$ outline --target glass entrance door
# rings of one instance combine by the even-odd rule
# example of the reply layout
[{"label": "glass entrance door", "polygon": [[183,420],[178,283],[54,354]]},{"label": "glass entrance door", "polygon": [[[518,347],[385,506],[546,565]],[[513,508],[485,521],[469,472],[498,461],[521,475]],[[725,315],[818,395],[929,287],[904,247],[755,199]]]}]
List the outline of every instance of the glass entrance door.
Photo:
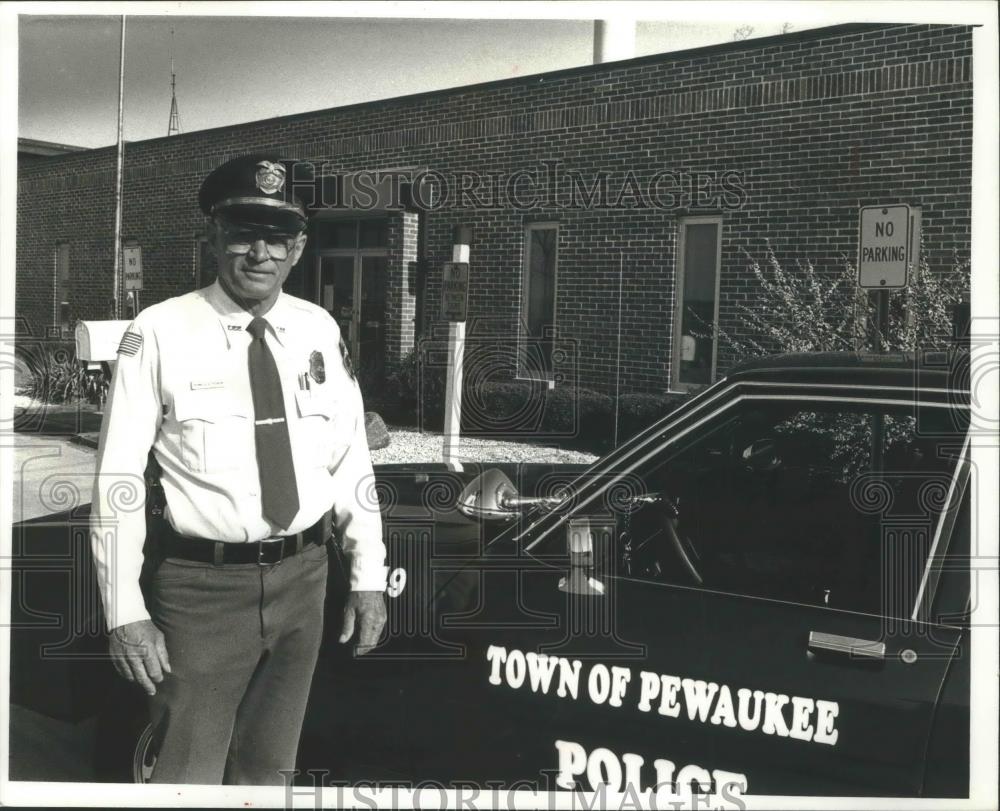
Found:
[{"label": "glass entrance door", "polygon": [[378,384],[384,375],[386,343],[387,256],[360,252],[336,255],[321,255],[318,260],[316,301],[337,320],[355,368],[364,373],[365,380]]},{"label": "glass entrance door", "polygon": [[355,291],[354,276],[354,258],[349,256],[320,256],[319,289],[319,298],[318,303],[334,317],[349,348],[353,351],[355,318],[354,313]]}]

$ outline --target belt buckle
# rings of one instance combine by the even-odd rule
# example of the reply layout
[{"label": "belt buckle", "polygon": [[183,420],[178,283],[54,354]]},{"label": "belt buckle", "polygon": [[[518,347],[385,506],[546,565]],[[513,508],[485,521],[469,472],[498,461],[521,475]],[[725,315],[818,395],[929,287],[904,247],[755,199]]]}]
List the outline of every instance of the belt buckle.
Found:
[{"label": "belt buckle", "polygon": [[[257,542],[257,565],[261,567],[272,565],[280,563],[283,557],[283,542],[266,539]],[[275,545],[279,552],[278,560],[273,561],[264,561],[264,553],[265,547]]]}]

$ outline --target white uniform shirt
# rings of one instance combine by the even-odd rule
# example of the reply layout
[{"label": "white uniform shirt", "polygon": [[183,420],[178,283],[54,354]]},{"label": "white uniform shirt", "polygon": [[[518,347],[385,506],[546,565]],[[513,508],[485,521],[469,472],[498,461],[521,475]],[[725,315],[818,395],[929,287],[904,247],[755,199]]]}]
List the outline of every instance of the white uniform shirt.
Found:
[{"label": "white uniform shirt", "polygon": [[275,359],[281,379],[300,504],[296,519],[284,530],[263,518],[255,443],[254,415],[247,360],[251,336],[245,329],[253,317],[233,302],[217,282],[204,289],[165,301],[141,312],[127,331],[112,382],[101,432],[91,520],[92,546],[109,629],[149,617],[139,585],[146,528],[143,474],[150,446],[162,468],[161,480],[167,502],[166,518],[181,535],[242,543],[298,532],[316,523],[331,508],[344,551],[352,557],[351,586],[352,590],[385,590],[385,551],[359,387],[347,371],[339,348],[340,330],[326,310],[282,292],[265,318],[269,326],[265,339]]}]

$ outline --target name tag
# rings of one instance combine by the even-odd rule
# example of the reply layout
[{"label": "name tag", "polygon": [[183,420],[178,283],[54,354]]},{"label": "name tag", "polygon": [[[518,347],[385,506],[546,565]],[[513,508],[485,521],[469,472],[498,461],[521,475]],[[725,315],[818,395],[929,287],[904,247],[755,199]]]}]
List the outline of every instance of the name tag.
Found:
[{"label": "name tag", "polygon": [[191,381],[190,386],[191,390],[217,389],[224,388],[225,385],[223,381]]}]

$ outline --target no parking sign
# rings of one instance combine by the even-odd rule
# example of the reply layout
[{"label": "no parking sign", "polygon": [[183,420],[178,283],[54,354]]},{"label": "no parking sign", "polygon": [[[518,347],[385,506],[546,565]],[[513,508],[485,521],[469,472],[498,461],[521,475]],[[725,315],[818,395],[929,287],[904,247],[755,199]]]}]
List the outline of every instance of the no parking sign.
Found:
[{"label": "no parking sign", "polygon": [[458,322],[466,321],[467,311],[469,276],[469,262],[450,262],[444,264],[442,279],[442,303],[441,312],[443,320]]},{"label": "no parking sign", "polygon": [[124,287],[125,291],[143,290],[142,262],[142,250],[140,246],[130,246],[122,248],[124,275]]},{"label": "no parking sign", "polygon": [[882,206],[869,206],[860,208],[859,226],[858,285],[863,288],[885,289],[906,287],[909,258],[909,246],[910,206],[903,204]]}]

